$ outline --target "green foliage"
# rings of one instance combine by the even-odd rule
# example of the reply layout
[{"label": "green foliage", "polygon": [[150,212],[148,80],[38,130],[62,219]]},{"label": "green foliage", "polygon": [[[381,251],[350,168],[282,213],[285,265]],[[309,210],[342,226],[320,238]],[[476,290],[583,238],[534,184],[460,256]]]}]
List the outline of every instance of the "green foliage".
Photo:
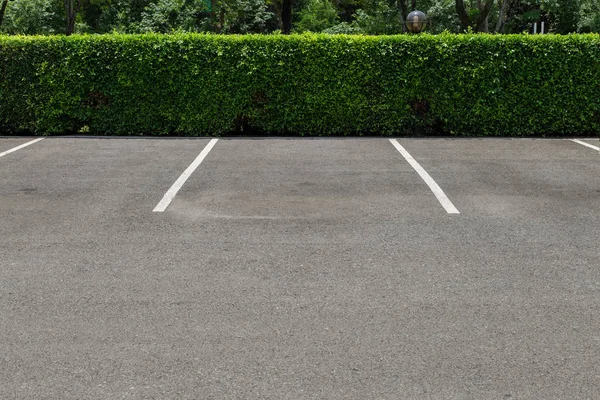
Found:
[{"label": "green foliage", "polygon": [[[99,32],[107,32],[134,33],[140,30],[140,24],[143,18],[143,14],[148,14],[147,8],[153,7],[157,0],[111,0],[111,4],[101,15],[98,19]],[[87,14],[86,9],[83,14]]]},{"label": "green foliage", "polygon": [[[214,30],[215,21],[211,21],[210,14],[210,9],[215,1],[203,0],[154,0],[146,4],[140,11],[136,12],[124,4],[121,12],[113,15],[114,24],[120,27],[117,31],[131,33],[170,33],[175,31],[184,32],[209,32]],[[223,12],[223,25],[220,32],[232,34],[265,33],[271,32],[277,29],[277,19],[274,13],[268,10],[265,0],[225,0],[218,2],[215,12]]]},{"label": "green foliage", "polygon": [[567,1],[561,0],[541,0],[541,5],[540,9],[548,14],[551,21],[551,32],[558,33],[564,34],[576,31],[577,27],[581,0],[571,0]]},{"label": "green foliage", "polygon": [[[275,33],[282,28],[282,0],[82,0],[75,24],[75,32],[80,33],[132,33],[211,32],[244,34],[249,33]],[[469,25],[472,31],[514,33],[530,31],[533,23],[544,21],[546,29],[553,33],[600,32],[600,1],[593,0],[464,0],[466,16],[462,23]],[[296,32],[312,31],[340,34],[363,34],[376,35],[402,33],[401,21],[412,8],[413,0],[293,0],[292,5],[293,13],[292,22]],[[12,34],[63,34],[66,27],[64,0],[10,0],[0,32]],[[431,33],[470,31],[461,24],[457,13],[456,0],[417,0],[416,7],[426,13],[430,21],[427,31]],[[492,5],[488,14],[486,4]]]},{"label": "green foliage", "polygon": [[323,33],[330,34],[345,34],[349,35],[358,34],[362,34],[364,33],[362,29],[354,23],[342,22],[327,29],[323,30]]},{"label": "green foliage", "polygon": [[30,37],[0,36],[0,131],[7,133],[59,134],[84,130],[96,134],[129,135],[221,135],[231,132],[312,135],[405,134],[419,125],[429,132],[463,135],[578,135],[600,133],[600,37],[596,35],[437,35],[359,36],[312,34],[299,35],[237,36],[186,34],[162,35],[129,35]]},{"label": "green foliage", "polygon": [[268,10],[265,0],[237,0],[235,1],[228,1],[223,3],[223,7],[225,12],[225,19],[223,29],[224,33],[240,34],[255,33],[270,33],[278,28],[277,18],[274,13]]},{"label": "green foliage", "polygon": [[355,19],[352,24],[362,33],[373,35],[387,35],[403,33],[403,26],[402,22],[404,17],[400,14],[400,10],[396,7],[394,3],[391,3],[386,0],[371,0],[365,9],[358,9],[355,15]]},{"label": "green foliage", "polygon": [[455,1],[453,0],[436,0],[430,7],[424,10],[430,22],[427,28],[427,32],[434,33],[440,33],[445,31],[457,33],[460,32],[460,22],[457,15]]},{"label": "green foliage", "polygon": [[300,32],[321,32],[336,25],[336,24],[339,19],[337,12],[330,0],[311,0],[306,8],[300,12],[300,19],[296,26],[296,30]]},{"label": "green foliage", "polygon": [[24,34],[28,35],[62,33],[64,30],[62,19],[60,4],[55,0],[11,0],[8,4],[0,32],[11,34]]},{"label": "green foliage", "polygon": [[600,32],[600,3],[596,0],[582,0],[579,11],[578,30],[585,32]]},{"label": "green foliage", "polygon": [[207,25],[206,16],[204,19],[202,12],[207,11],[205,2],[201,0],[159,0],[155,3],[150,3],[141,14],[141,21],[135,26],[134,30],[141,32],[150,32],[167,33],[176,30],[181,30],[189,32],[201,31],[203,25]]}]

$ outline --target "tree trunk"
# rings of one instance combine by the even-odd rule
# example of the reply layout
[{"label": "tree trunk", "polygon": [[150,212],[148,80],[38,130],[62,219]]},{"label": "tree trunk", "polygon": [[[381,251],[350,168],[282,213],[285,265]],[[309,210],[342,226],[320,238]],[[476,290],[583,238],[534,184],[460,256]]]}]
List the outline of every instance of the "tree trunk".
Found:
[{"label": "tree trunk", "polygon": [[67,23],[66,34],[67,36],[73,34],[75,29],[75,15],[71,14],[73,15],[68,16],[67,19]]},{"label": "tree trunk", "polygon": [[74,0],[65,0],[64,2],[65,10],[65,14],[67,23],[66,30],[66,35],[68,35],[72,34],[74,29],[71,28],[72,24],[71,22],[73,18],[72,18],[74,7]]},{"label": "tree trunk", "polygon": [[216,16],[215,9],[216,9],[214,0],[210,0],[210,12],[209,16],[211,29],[213,33],[218,33],[218,29],[216,20]]},{"label": "tree trunk", "polygon": [[406,0],[397,0],[396,2],[396,6],[399,10],[401,19],[402,22],[403,20],[403,32],[406,31],[405,25],[404,22],[408,14]]},{"label": "tree trunk", "polygon": [[478,18],[474,24],[469,17],[464,4],[464,0],[455,0],[456,10],[460,20],[461,26],[463,30],[468,30],[471,26],[477,32],[489,32],[488,20],[489,14],[492,6],[493,0],[488,0],[484,3],[480,0],[477,1],[477,5],[479,12]]},{"label": "tree trunk", "polygon": [[219,33],[223,33],[223,29],[225,29],[225,8],[221,6],[221,10],[219,12]]},{"label": "tree trunk", "polygon": [[70,35],[74,33],[77,13],[78,13],[81,6],[81,0],[64,0],[66,18],[67,20],[66,35]]},{"label": "tree trunk", "polygon": [[494,30],[496,33],[500,33],[503,31],[504,27],[504,19],[505,17],[508,13],[508,9],[512,1],[508,0],[503,0],[501,7],[500,7],[498,20]]},{"label": "tree trunk", "polygon": [[397,2],[397,6],[400,12],[402,20],[403,20],[406,18],[408,11],[407,12],[407,7],[406,0],[398,0]]},{"label": "tree trunk", "polygon": [[482,32],[489,33],[489,23],[488,25],[489,18],[489,14],[490,14],[493,1],[489,0],[483,4],[479,3],[479,12],[480,10],[479,18],[477,22],[476,29],[477,32]]},{"label": "tree trunk", "polygon": [[487,15],[485,18],[480,18],[477,23],[475,30],[477,32],[481,32],[488,33],[489,31],[489,24],[488,22],[489,20]]},{"label": "tree trunk", "polygon": [[458,14],[462,29],[464,30],[468,30],[468,29],[471,25],[471,21],[467,13],[465,8],[464,1],[462,0],[456,0],[455,3],[457,14]]},{"label": "tree trunk", "polygon": [[282,3],[281,17],[282,21],[282,34],[288,34],[291,32],[292,8],[292,0],[283,0]]},{"label": "tree trunk", "polygon": [[3,0],[2,3],[0,10],[0,27],[2,24],[3,20],[7,6],[8,2],[8,0]]}]

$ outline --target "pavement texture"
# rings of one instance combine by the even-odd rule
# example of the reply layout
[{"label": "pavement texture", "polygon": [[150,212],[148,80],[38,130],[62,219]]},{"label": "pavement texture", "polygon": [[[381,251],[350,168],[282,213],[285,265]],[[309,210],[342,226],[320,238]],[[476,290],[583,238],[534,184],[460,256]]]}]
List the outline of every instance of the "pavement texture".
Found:
[{"label": "pavement texture", "polygon": [[[600,399],[600,154],[592,149],[563,139],[397,139],[443,190],[461,214],[448,214],[421,178],[387,139],[220,139],[163,213],[151,212],[169,188],[208,143],[210,139],[70,138],[48,138],[0,158],[0,399]],[[0,138],[0,153],[32,139]]]},{"label": "pavement texture", "polygon": [[0,137],[0,153],[2,153],[28,142],[32,140],[32,138],[12,138]]}]

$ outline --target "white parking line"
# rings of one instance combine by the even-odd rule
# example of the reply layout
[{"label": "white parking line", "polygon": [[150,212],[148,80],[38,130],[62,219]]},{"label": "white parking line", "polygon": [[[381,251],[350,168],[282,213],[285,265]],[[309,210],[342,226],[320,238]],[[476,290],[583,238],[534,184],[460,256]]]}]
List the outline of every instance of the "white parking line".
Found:
[{"label": "white parking line", "polygon": [[197,157],[175,182],[171,187],[165,194],[162,199],[158,204],[153,210],[153,212],[164,212],[171,202],[177,193],[184,184],[189,177],[201,163],[211,150],[214,146],[217,143],[218,139],[212,139],[205,147],[202,151]]},{"label": "white parking line", "polygon": [[460,213],[448,198],[443,191],[431,177],[409,153],[400,145],[396,139],[388,139],[392,144],[416,171],[427,184],[447,213],[452,214],[460,214]]},{"label": "white parking line", "polygon": [[571,139],[571,141],[593,149],[597,151],[600,151],[600,147],[595,146],[577,139]]},{"label": "white parking line", "polygon": [[0,157],[2,157],[6,155],[21,149],[44,139],[46,138],[37,138],[39,139],[35,139],[23,144],[8,150],[4,152],[0,153]]}]

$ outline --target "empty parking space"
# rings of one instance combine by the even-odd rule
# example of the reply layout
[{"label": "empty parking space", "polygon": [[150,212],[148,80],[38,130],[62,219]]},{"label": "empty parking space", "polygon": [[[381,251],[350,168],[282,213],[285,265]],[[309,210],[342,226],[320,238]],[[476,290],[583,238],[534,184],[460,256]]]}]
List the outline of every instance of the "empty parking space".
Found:
[{"label": "empty parking space", "polygon": [[9,242],[19,243],[52,242],[60,241],[60,237],[73,237],[77,240],[94,239],[99,236],[110,237],[117,236],[120,229],[133,234],[143,230],[143,220],[136,217],[152,209],[161,196],[209,140],[205,139],[181,139],[165,140],[143,139],[49,138],[42,142],[14,153],[2,160],[0,194],[2,198],[0,213],[3,222],[0,229],[5,245]]},{"label": "empty parking space", "polygon": [[171,212],[201,219],[292,219],[389,220],[400,214],[432,214],[443,215],[444,211],[417,173],[386,140],[329,140],[325,139],[305,140],[290,139],[286,140],[221,140],[196,172],[186,183],[170,206]]},{"label": "empty parking space", "polygon": [[600,177],[597,153],[573,142],[560,140],[496,139],[486,140],[476,139],[459,141],[450,140],[408,140],[406,146],[417,157],[446,185],[449,194],[459,206],[473,214],[527,217],[573,215],[590,216],[595,214]]},{"label": "empty parking space", "polygon": [[18,398],[594,398],[598,397],[600,254],[597,250],[600,202],[600,165],[596,151],[568,140],[452,139],[396,139],[441,188],[461,214],[448,214],[425,181],[387,139],[219,139],[183,183],[163,213],[151,211],[211,141],[207,139],[48,138],[0,160],[0,398]]}]

